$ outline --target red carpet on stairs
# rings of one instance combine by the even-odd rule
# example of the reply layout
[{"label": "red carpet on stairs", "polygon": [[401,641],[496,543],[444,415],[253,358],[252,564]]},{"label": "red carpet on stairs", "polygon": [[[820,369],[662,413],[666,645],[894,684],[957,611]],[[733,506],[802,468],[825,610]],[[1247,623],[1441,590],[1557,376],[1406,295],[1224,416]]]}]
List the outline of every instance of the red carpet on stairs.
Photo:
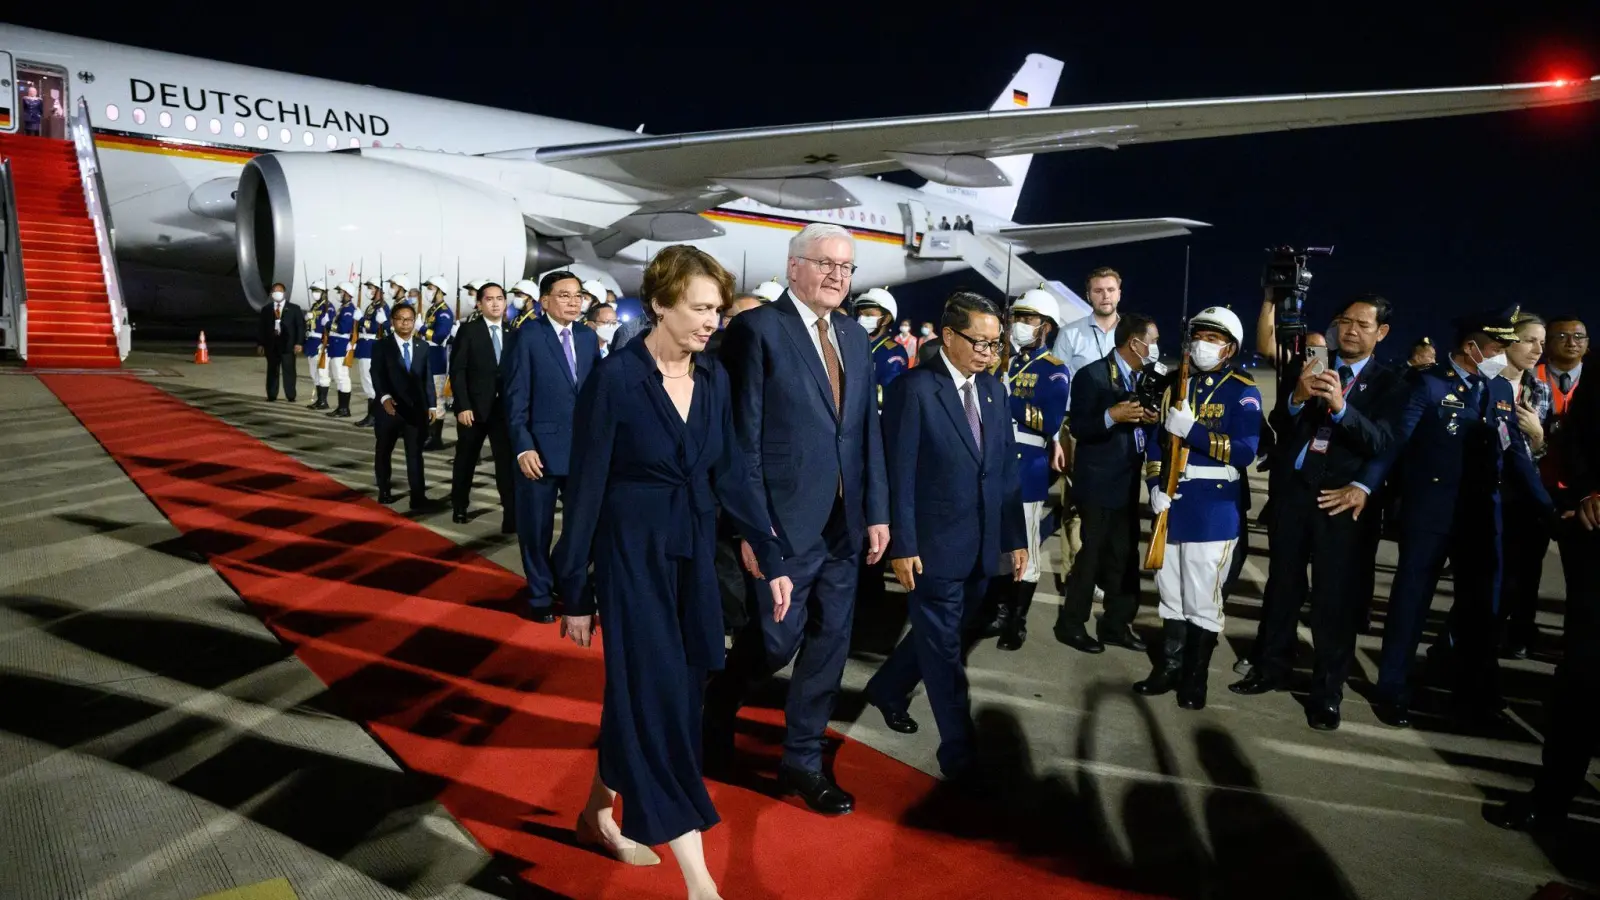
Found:
[{"label": "red carpet on stairs", "polygon": [[74,145],[70,141],[0,134],[0,156],[10,160],[17,191],[17,213],[20,227],[24,278],[27,293],[29,367],[115,368],[121,365],[93,223],[87,212]]},{"label": "red carpet on stairs", "polygon": [[[680,898],[682,881],[665,847],[659,867],[631,869],[573,844],[572,828],[593,771],[603,675],[600,650],[578,650],[552,627],[529,624],[506,610],[523,586],[522,578],[140,380],[116,376],[45,376],[41,377],[211,565],[328,686],[339,709],[366,725],[408,769],[439,784],[439,800],[490,850],[531,883],[571,898]],[[1069,860],[1066,834],[1031,834],[1026,853],[997,824],[1005,809],[974,818],[940,804],[936,780],[859,743],[842,739],[832,764],[838,779],[858,795],[856,813],[833,820],[748,788],[712,783],[711,792],[724,821],[705,836],[710,866],[728,900],[763,898],[915,898],[925,900],[1133,897],[1076,879],[1071,873],[1097,868],[1095,859]],[[755,772],[772,772],[778,751],[777,711],[749,711],[739,746]]]}]

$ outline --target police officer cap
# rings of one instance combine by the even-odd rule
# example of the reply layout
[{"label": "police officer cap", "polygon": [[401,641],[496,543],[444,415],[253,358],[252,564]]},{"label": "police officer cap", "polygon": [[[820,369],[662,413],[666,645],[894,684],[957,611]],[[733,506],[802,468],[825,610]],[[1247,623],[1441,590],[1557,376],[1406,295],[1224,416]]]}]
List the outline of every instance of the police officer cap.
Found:
[{"label": "police officer cap", "polygon": [[310,290],[322,291],[326,292],[327,288],[323,279],[318,279],[311,282],[309,286]]},{"label": "police officer cap", "polygon": [[1227,308],[1214,306],[1205,309],[1191,319],[1189,325],[1190,334],[1202,329],[1217,331],[1229,335],[1234,343],[1242,345],[1244,337],[1243,325],[1237,315]]},{"label": "police officer cap", "polygon": [[393,276],[388,279],[388,283],[399,287],[404,291],[408,292],[414,288],[408,276],[404,273]]},{"label": "police officer cap", "polygon": [[885,288],[872,288],[858,297],[857,302],[858,311],[861,306],[874,306],[883,309],[891,320],[898,318],[898,311],[896,302],[891,294]]},{"label": "police officer cap", "polygon": [[443,293],[448,294],[451,288],[451,282],[443,275],[436,275],[429,278],[423,282],[424,286],[432,285]]},{"label": "police officer cap", "polygon": [[1031,311],[1049,319],[1059,328],[1061,324],[1058,301],[1052,294],[1041,288],[1035,288],[1027,291],[1012,304],[1012,311]]},{"label": "police officer cap", "polygon": [[1502,343],[1517,343],[1518,339],[1515,332],[1515,323],[1520,314],[1520,307],[1514,307],[1508,310],[1490,310],[1458,318],[1454,323],[1460,336],[1464,338],[1472,334],[1481,332]]},{"label": "police officer cap", "polygon": [[520,293],[530,298],[541,296],[538,284],[532,280],[524,279],[515,283],[512,287],[512,292]]},{"label": "police officer cap", "polygon": [[752,292],[756,296],[761,298],[765,302],[774,302],[783,295],[785,289],[774,278],[758,285]]},{"label": "police officer cap", "polygon": [[588,293],[597,301],[604,302],[607,293],[607,289],[601,281],[596,279],[587,281],[581,283],[581,290]]},{"label": "police officer cap", "polygon": [[348,280],[337,285],[337,290],[344,293],[348,296],[354,298],[357,293],[356,285]]}]

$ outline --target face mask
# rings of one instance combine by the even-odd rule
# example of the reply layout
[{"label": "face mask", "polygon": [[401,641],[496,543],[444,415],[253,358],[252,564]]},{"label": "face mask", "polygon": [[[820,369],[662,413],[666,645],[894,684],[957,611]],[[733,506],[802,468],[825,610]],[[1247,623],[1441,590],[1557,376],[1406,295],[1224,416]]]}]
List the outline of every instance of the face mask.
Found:
[{"label": "face mask", "polygon": [[881,320],[881,316],[865,315],[859,315],[858,322],[869,334],[876,331],[878,325]]},{"label": "face mask", "polygon": [[272,300],[275,302],[282,302],[285,296],[283,291],[275,291],[270,294]]},{"label": "face mask", "polygon": [[902,325],[900,328],[900,333],[909,335],[911,332],[911,327],[908,325]]},{"label": "face mask", "polygon": [[[1157,343],[1149,343],[1143,356],[1141,356],[1141,361],[1144,366],[1153,366],[1158,362],[1159,358],[1158,346]],[[1141,340],[1139,343],[1144,344]]]},{"label": "face mask", "polygon": [[1508,360],[1506,355],[1503,351],[1495,356],[1482,358],[1477,364],[1478,372],[1483,378],[1491,380],[1499,376],[1508,365]]},{"label": "face mask", "polygon": [[319,291],[312,291],[311,296],[313,303],[321,302],[324,296],[323,292]]},{"label": "face mask", "polygon": [[923,327],[920,332],[922,336],[927,337],[932,335],[932,331],[931,327]]},{"label": "face mask", "polygon": [[1021,322],[1012,323],[1012,339],[1015,346],[1021,348],[1032,343],[1036,335],[1037,328],[1033,325]]},{"label": "face mask", "polygon": [[511,309],[519,311],[523,308],[523,300],[520,294],[513,293],[508,297],[508,302]]},{"label": "face mask", "polygon": [[1190,350],[1191,360],[1200,371],[1212,371],[1219,367],[1223,361],[1222,356],[1224,345],[1219,345],[1200,340],[1191,341]]},{"label": "face mask", "polygon": [[581,302],[580,309],[581,313],[587,313],[590,308],[593,302],[586,299]]},{"label": "face mask", "polygon": [[620,323],[614,322],[598,325],[595,329],[601,340],[610,343],[619,328]]}]

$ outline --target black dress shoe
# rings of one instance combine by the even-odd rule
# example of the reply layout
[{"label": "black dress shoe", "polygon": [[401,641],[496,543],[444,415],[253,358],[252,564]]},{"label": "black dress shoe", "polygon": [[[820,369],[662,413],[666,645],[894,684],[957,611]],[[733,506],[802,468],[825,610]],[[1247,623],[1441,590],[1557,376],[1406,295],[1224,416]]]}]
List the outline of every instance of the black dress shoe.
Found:
[{"label": "black dress shoe", "polygon": [[1529,654],[1529,648],[1527,643],[1520,641],[1508,641],[1503,648],[1501,655],[1505,658],[1519,660],[1524,660],[1528,658]]},{"label": "black dress shoe", "polygon": [[883,707],[877,707],[882,715],[886,724],[892,731],[903,734],[916,734],[919,729],[917,722],[905,711],[892,711]]},{"label": "black dress shoe", "polygon": [[1109,630],[1099,630],[1098,639],[1103,645],[1120,647],[1142,653],[1147,651],[1147,645],[1130,626],[1126,625]]},{"label": "black dress shoe", "polygon": [[1255,666],[1245,678],[1229,686],[1229,691],[1238,695],[1253,696],[1288,689],[1288,679],[1266,674],[1260,666]]},{"label": "black dress shoe", "polygon": [[839,787],[822,772],[805,772],[789,766],[780,765],[777,779],[781,790],[785,793],[799,794],[813,811],[826,815],[844,815],[854,810],[854,797]]},{"label": "black dress shoe", "polygon": [[379,503],[387,505],[395,502],[395,497],[390,491],[380,491],[377,498]]},{"label": "black dress shoe", "polygon": [[517,530],[514,521],[507,519],[503,519],[500,528],[500,534],[515,534]]},{"label": "black dress shoe", "polygon": [[1566,825],[1567,816],[1562,812],[1551,809],[1538,803],[1532,794],[1524,794],[1497,808],[1485,808],[1484,819],[1503,829],[1530,832],[1551,831]]},{"label": "black dress shoe", "polygon": [[540,624],[553,624],[556,620],[556,616],[551,606],[530,606],[525,607],[527,611],[523,616],[530,621]]},{"label": "black dress shoe", "polygon": [[1339,728],[1341,721],[1340,711],[1337,705],[1326,706],[1318,705],[1308,706],[1306,713],[1307,723],[1313,730],[1322,731],[1333,731]]},{"label": "black dress shoe", "polygon": [[1056,629],[1055,634],[1058,641],[1081,652],[1092,654],[1099,654],[1104,652],[1105,648],[1103,643],[1090,635],[1082,625],[1077,625],[1067,629]]},{"label": "black dress shoe", "polygon": [[467,524],[469,521],[467,514],[464,512],[453,512],[452,518],[453,524]]},{"label": "black dress shoe", "polygon": [[1378,702],[1373,705],[1374,715],[1384,724],[1394,728],[1410,728],[1412,724],[1409,706],[1392,702]]}]

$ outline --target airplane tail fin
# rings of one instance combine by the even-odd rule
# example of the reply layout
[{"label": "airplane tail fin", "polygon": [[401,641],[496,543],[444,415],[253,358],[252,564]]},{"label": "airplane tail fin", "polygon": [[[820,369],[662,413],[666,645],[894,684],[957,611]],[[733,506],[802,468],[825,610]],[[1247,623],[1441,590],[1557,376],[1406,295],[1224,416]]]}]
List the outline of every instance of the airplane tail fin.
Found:
[{"label": "airplane tail fin", "polygon": [[[1006,220],[1012,219],[1032,158],[1032,153],[991,159],[1005,173],[1010,182],[1009,186],[992,188],[963,188],[929,182],[920,190],[930,195],[948,198]],[[1017,73],[991,106],[992,111],[1050,107],[1063,69],[1062,61],[1039,54],[1029,54]]]}]

